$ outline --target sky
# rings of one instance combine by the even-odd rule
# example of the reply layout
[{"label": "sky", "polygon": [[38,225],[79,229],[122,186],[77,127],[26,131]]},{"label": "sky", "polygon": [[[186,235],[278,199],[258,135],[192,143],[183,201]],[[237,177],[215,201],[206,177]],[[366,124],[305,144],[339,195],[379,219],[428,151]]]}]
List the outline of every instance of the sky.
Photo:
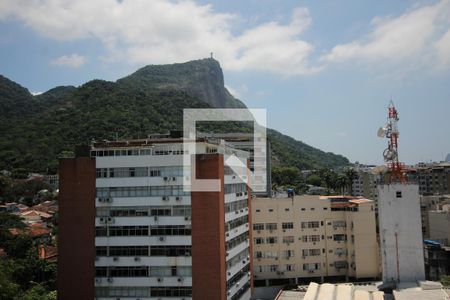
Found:
[{"label": "sky", "polygon": [[380,164],[387,141],[376,136],[377,129],[386,123],[388,101],[393,100],[399,112],[399,158],[408,164],[442,160],[450,150],[450,0],[362,1],[358,0],[284,1],[265,0],[229,1],[103,0],[94,1],[44,0],[1,0],[0,5],[0,73],[27,88],[33,93],[40,93],[59,85],[80,85],[92,79],[116,80],[146,65],[182,62],[208,57],[212,52],[223,68],[226,87],[249,107],[267,109],[268,126],[322,150],[342,154],[354,162]]}]

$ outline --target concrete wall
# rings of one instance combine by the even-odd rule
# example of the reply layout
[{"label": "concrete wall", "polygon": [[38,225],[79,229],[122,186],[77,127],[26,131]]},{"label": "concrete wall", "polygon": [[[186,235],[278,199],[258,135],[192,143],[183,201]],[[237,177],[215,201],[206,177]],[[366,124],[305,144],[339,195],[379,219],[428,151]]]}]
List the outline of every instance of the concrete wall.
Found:
[{"label": "concrete wall", "polygon": [[422,243],[422,235],[420,205],[418,185],[394,183],[387,185],[378,185],[379,202],[378,205],[382,264],[383,272],[383,281],[387,281],[391,280],[405,282],[420,280],[425,280],[423,248]]}]

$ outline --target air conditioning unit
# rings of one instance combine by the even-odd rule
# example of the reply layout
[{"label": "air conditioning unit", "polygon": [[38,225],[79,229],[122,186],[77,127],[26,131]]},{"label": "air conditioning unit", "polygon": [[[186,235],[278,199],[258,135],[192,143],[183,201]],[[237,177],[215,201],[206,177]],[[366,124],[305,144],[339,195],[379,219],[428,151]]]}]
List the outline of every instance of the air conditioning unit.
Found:
[{"label": "air conditioning unit", "polygon": [[105,202],[108,203],[109,203],[113,202],[113,199],[109,197],[107,198],[105,198]]},{"label": "air conditioning unit", "polygon": [[119,259],[119,257],[113,257],[113,261],[118,261]]},{"label": "air conditioning unit", "polygon": [[108,223],[113,224],[115,223],[115,219],[110,217],[108,217],[107,220]]},{"label": "air conditioning unit", "polygon": [[176,181],[176,177],[172,177],[172,181]]},{"label": "air conditioning unit", "polygon": [[140,261],[142,259],[140,257],[136,257],[135,256],[134,261]]},{"label": "air conditioning unit", "polygon": [[106,280],[110,283],[114,282],[113,281],[113,278],[110,277]]},{"label": "air conditioning unit", "polygon": [[159,239],[159,241],[165,241],[166,237],[164,236],[160,236]]},{"label": "air conditioning unit", "polygon": [[227,272],[227,275],[230,276],[231,276],[231,272]]},{"label": "air conditioning unit", "polygon": [[157,278],[158,283],[159,282],[163,282],[163,278],[162,277],[158,277],[160,278]]},{"label": "air conditioning unit", "polygon": [[158,216],[154,216],[154,221],[157,221],[158,220]]},{"label": "air conditioning unit", "polygon": [[177,280],[179,282],[181,282],[185,279],[183,277],[179,277]]},{"label": "air conditioning unit", "polygon": [[226,236],[227,237],[229,237],[229,233],[227,231]]},{"label": "air conditioning unit", "polygon": [[169,201],[169,197],[167,196],[163,196],[162,199],[164,201]]},{"label": "air conditioning unit", "polygon": [[189,216],[185,216],[185,218],[183,218],[187,221],[191,219],[190,218]]},{"label": "air conditioning unit", "polygon": [[314,273],[314,270],[309,270],[309,273]]},{"label": "air conditioning unit", "polygon": [[101,217],[102,218],[99,218],[100,223],[105,223],[105,218]]},{"label": "air conditioning unit", "polygon": [[246,262],[247,261],[243,260],[242,263],[245,264]]},{"label": "air conditioning unit", "polygon": [[102,279],[100,278],[95,278],[95,282],[97,283],[101,283],[102,281]]},{"label": "air conditioning unit", "polygon": [[168,180],[168,177],[163,177],[163,180],[166,181]]},{"label": "air conditioning unit", "polygon": [[174,199],[178,201],[182,200],[182,197],[181,196],[178,196]]},{"label": "air conditioning unit", "polygon": [[240,212],[237,210],[236,209],[235,214],[238,214]]}]

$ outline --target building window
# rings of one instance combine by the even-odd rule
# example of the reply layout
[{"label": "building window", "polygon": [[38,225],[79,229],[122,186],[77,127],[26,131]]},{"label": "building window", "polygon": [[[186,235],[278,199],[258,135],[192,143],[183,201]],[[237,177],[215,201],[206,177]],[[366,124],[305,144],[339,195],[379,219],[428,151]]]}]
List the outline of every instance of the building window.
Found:
[{"label": "building window", "polygon": [[293,229],[293,222],[283,222],[282,225],[282,229]]},{"label": "building window", "polygon": [[266,243],[269,244],[273,244],[277,243],[277,237],[271,236],[273,237],[267,237],[266,239]]},{"label": "building window", "polygon": [[333,240],[336,241],[346,241],[347,239],[347,235],[345,234],[337,234],[333,235]]},{"label": "building window", "polygon": [[288,244],[289,244],[294,242],[294,236],[284,236],[283,239],[283,243]]},{"label": "building window", "polygon": [[266,230],[270,230],[270,231],[278,229],[277,228],[277,223],[266,223],[265,226]]},{"label": "building window", "polygon": [[257,223],[253,224],[253,230],[264,230],[264,224],[262,223]]},{"label": "building window", "polygon": [[396,194],[396,198],[402,198],[402,192],[401,191],[397,191]]},{"label": "building window", "polygon": [[319,228],[319,221],[309,221],[307,222],[301,222],[301,227],[302,229],[307,228]]},{"label": "building window", "polygon": [[256,238],[254,238],[254,242],[256,245],[263,244],[264,244],[264,238],[258,237]]}]

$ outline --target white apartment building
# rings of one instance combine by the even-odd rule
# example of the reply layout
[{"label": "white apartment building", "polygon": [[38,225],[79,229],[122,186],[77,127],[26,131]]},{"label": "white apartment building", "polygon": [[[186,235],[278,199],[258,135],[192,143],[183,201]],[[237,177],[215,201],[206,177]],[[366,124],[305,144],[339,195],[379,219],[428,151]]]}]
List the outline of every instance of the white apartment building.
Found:
[{"label": "white apartment building", "polygon": [[[95,197],[92,201],[95,211],[95,258],[92,262],[96,274],[91,279],[96,300],[117,299],[164,300],[185,299],[216,299],[243,300],[250,299],[252,280],[251,271],[249,190],[247,184],[234,174],[230,168],[224,166],[224,161],[230,154],[235,154],[245,163],[248,158],[248,153],[222,145],[212,144],[205,140],[196,142],[196,166],[197,178],[212,178],[221,180],[222,191],[218,192],[186,192],[183,188],[183,176],[191,173],[183,165],[183,140],[161,137],[157,139],[95,143],[89,152],[95,168]],[[75,274],[68,274],[72,265],[67,261],[72,254],[79,265],[85,263],[63,247],[60,256],[64,263],[60,270],[63,282],[71,280],[76,285]],[[76,176],[65,175],[63,170],[61,181],[76,180]],[[65,199],[62,191],[62,202],[70,203]],[[80,289],[92,287],[81,285]],[[65,246],[71,241],[67,237]],[[68,296],[61,299],[73,299]],[[72,200],[71,205],[77,205]]]}]

